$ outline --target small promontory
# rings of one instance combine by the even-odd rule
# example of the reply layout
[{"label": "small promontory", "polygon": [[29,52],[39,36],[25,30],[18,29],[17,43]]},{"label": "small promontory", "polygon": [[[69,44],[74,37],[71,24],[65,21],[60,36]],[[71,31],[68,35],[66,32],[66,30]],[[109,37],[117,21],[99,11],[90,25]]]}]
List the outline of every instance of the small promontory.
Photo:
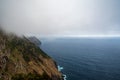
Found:
[{"label": "small promontory", "polygon": [[41,41],[34,36],[30,37],[28,37],[29,40],[37,46],[41,45]]}]

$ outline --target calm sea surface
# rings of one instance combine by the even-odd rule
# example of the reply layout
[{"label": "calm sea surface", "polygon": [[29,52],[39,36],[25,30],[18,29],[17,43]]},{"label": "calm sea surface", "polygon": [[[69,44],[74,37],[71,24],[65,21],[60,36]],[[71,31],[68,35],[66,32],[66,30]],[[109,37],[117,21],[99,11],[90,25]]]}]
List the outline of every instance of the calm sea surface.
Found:
[{"label": "calm sea surface", "polygon": [[63,71],[62,72],[67,75],[67,80],[120,80],[120,38],[97,38],[99,39],[91,38],[59,38],[57,39],[41,39],[42,43],[42,45],[40,46],[42,49],[44,51],[54,59],[59,65],[64,67]]}]

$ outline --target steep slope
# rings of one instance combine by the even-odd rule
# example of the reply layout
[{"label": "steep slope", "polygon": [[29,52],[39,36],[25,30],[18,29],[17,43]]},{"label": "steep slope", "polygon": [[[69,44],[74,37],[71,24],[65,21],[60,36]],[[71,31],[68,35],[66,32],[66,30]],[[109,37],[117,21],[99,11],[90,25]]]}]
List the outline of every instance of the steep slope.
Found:
[{"label": "steep slope", "polygon": [[38,47],[33,43],[27,39],[28,38],[22,37],[22,38],[12,34],[9,34],[9,35],[5,33],[1,30],[0,31],[0,80],[61,80],[61,74],[57,69],[56,63],[46,54]]}]

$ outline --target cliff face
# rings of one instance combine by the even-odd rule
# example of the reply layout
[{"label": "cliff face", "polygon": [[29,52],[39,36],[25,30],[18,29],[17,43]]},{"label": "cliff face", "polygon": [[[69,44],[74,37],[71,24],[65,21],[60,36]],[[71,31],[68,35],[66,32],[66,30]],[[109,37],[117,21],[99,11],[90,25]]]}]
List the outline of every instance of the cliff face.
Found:
[{"label": "cliff face", "polygon": [[56,63],[46,54],[38,47],[26,38],[24,36],[23,38],[15,36],[16,35],[8,35],[3,32],[4,31],[0,31],[0,80],[61,80],[61,74],[57,69]]}]

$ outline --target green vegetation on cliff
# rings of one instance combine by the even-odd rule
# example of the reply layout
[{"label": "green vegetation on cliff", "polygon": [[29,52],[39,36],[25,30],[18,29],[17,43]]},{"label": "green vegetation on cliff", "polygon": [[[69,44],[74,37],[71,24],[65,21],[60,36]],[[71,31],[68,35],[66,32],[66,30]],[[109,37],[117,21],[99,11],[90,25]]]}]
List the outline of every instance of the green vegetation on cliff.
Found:
[{"label": "green vegetation on cliff", "polygon": [[19,37],[13,34],[7,34],[2,30],[0,28],[0,80],[61,80],[61,74],[57,69],[55,62],[45,53],[37,46],[28,39],[25,37]]}]

